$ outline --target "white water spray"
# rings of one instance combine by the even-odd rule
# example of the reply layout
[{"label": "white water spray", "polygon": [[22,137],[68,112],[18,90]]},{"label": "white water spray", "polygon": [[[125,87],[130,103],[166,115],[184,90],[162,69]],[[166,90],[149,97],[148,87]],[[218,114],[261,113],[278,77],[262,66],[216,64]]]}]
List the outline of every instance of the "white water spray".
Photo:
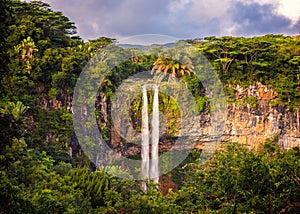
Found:
[{"label": "white water spray", "polygon": [[[149,179],[149,133],[148,114],[148,106],[147,89],[145,84],[143,87],[143,97],[142,116],[142,137],[141,150],[141,154],[142,162],[141,167],[143,179],[145,179],[147,182]],[[146,182],[143,182],[142,185],[142,190],[145,192],[147,190],[147,186]]]},{"label": "white water spray", "polygon": [[142,166],[141,164],[143,180],[144,178],[146,181],[142,182],[142,189],[145,193],[147,191],[147,180],[148,182],[150,177],[156,184],[159,180],[159,160],[158,155],[159,149],[158,151],[159,137],[159,102],[158,98],[159,86],[157,85],[151,85],[154,90],[153,105],[153,109],[151,125],[152,126],[151,141],[151,168],[149,161],[149,127],[148,108],[147,85],[143,85],[143,96],[142,119],[142,146],[141,150]]},{"label": "white water spray", "polygon": [[154,90],[153,105],[152,121],[152,125],[151,152],[151,161],[150,178],[156,183],[158,183],[159,179],[159,171],[158,154],[159,134],[159,109],[158,90],[158,85],[153,85]]}]

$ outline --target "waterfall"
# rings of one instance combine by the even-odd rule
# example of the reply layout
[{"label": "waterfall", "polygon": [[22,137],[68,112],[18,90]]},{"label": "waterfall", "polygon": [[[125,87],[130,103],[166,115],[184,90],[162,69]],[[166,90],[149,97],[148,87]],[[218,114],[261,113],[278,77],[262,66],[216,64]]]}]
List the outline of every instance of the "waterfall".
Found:
[{"label": "waterfall", "polygon": [[143,96],[142,119],[142,133],[141,154],[142,162],[141,167],[143,179],[147,180],[142,183],[142,189],[145,193],[147,190],[147,181],[149,180],[149,176],[157,184],[159,180],[159,160],[158,156],[159,130],[159,110],[158,89],[159,89],[158,85],[152,85],[154,90],[153,105],[153,109],[151,125],[152,129],[151,138],[151,168],[150,168],[149,157],[149,133],[148,104],[147,89],[147,85],[143,85]]},{"label": "waterfall", "polygon": [[156,183],[158,183],[159,179],[159,172],[158,153],[159,133],[159,109],[158,90],[158,85],[153,85],[154,91],[153,104],[152,123],[151,150],[151,161],[150,178]]},{"label": "waterfall", "polygon": [[[143,179],[149,180],[149,133],[148,114],[148,106],[147,89],[145,84],[143,87],[143,97],[142,116],[142,137],[141,150],[141,154],[142,162],[141,167]],[[146,182],[143,182],[142,185],[142,190],[145,192],[147,190],[147,186]]]}]

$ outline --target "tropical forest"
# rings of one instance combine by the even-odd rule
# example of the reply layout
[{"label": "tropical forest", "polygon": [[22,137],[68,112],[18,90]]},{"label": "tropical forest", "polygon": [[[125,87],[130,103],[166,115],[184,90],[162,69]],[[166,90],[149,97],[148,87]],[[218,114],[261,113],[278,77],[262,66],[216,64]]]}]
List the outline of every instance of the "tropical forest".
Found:
[{"label": "tropical forest", "polygon": [[[276,34],[249,37],[215,36],[188,39],[162,45],[154,44],[145,47],[130,44],[120,45],[118,39],[101,36],[97,39],[85,41],[77,34],[76,24],[62,13],[55,10],[48,4],[41,1],[0,0],[0,203],[0,213],[6,214],[21,213],[144,213],[300,213],[300,35],[289,36]],[[213,75],[206,74],[203,70],[211,70]],[[83,74],[87,70],[91,73],[88,77]],[[190,55],[183,55],[186,47]],[[95,130],[101,137],[94,137]]]}]

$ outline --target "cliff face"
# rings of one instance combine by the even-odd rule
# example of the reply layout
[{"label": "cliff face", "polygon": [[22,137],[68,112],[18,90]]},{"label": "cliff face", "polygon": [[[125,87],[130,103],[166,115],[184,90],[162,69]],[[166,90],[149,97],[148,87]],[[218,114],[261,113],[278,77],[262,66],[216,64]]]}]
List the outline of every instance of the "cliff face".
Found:
[{"label": "cliff face", "polygon": [[[226,118],[223,133],[220,138],[221,142],[236,142],[256,148],[263,144],[267,138],[271,138],[278,137],[278,144],[284,149],[288,149],[295,146],[300,146],[300,106],[293,110],[289,110],[284,106],[280,104],[275,104],[277,101],[277,92],[260,83],[245,88],[238,86],[235,87],[235,102],[227,103],[226,108]],[[111,104],[104,94],[99,93],[98,99],[96,103],[96,107],[101,113],[101,117],[98,118],[100,128],[110,129],[110,146],[123,155],[128,156],[136,155],[140,153],[140,145],[137,140],[141,138],[140,133],[133,129],[128,128],[129,122],[126,127],[122,125],[124,121],[120,118],[115,120],[113,124],[108,121]],[[211,116],[207,108],[205,111],[195,117],[192,123],[185,123],[185,126],[181,127],[182,133],[188,133],[192,136],[192,140],[174,146],[176,139],[176,135],[174,138],[162,137],[159,146],[160,152],[166,151],[170,149],[178,150],[195,148],[202,149],[205,142],[209,141],[208,137],[211,127]],[[71,97],[67,96],[60,99],[56,99],[40,100],[40,106],[46,110],[57,109],[65,106],[71,112]],[[160,127],[163,133],[166,127],[165,120],[160,120],[163,121]],[[68,145],[79,145],[74,142],[77,140],[73,137]],[[126,129],[121,131],[123,136],[120,138],[119,129]],[[133,139],[130,143],[126,139]],[[116,109],[121,109],[121,106],[117,106]],[[124,103],[119,102],[120,105]]]},{"label": "cliff face", "polygon": [[294,111],[288,110],[283,106],[279,104],[275,105],[270,104],[277,98],[277,93],[272,89],[266,88],[268,87],[258,83],[254,85],[246,88],[244,88],[237,86],[235,95],[238,101],[242,101],[246,97],[252,97],[254,101],[254,104],[242,102],[228,104],[227,109],[227,114],[226,125],[222,139],[225,142],[237,142],[248,145],[252,147],[256,147],[262,144],[268,138],[272,138],[278,135],[278,143],[282,148],[287,149],[296,146],[300,146],[299,107]]},{"label": "cliff face", "polygon": [[[278,137],[278,143],[282,148],[287,149],[296,146],[300,146],[300,120],[299,116],[300,106],[293,111],[280,104],[275,104],[277,99],[277,92],[260,83],[255,83],[257,84],[245,88],[238,86],[235,87],[235,97],[236,101],[231,103],[227,103],[226,108],[226,119],[223,134],[221,137],[221,142],[237,142],[251,147],[256,148],[263,144],[267,138],[271,138]],[[203,148],[204,143],[208,141],[209,132],[211,128],[211,117],[208,110],[196,116],[194,124],[188,124],[184,127],[181,127],[184,133],[189,133],[193,136],[196,136],[193,141],[195,143],[194,147],[199,149]],[[140,149],[138,144],[125,143],[119,136],[114,126],[112,129],[111,146],[118,150],[124,155],[134,155],[140,153]],[[190,149],[191,147],[190,143],[180,145],[180,147],[173,146],[175,140],[170,139],[166,139],[160,141],[160,151],[166,151],[170,149]],[[119,128],[121,124],[114,124]],[[107,105],[103,105],[105,108]]]}]

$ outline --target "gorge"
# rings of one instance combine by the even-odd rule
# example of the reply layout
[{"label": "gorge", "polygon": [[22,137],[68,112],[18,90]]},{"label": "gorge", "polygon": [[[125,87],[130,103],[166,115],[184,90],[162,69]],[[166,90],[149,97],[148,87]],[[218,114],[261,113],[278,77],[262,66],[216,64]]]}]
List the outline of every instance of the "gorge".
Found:
[{"label": "gorge", "polygon": [[[239,86],[235,86],[235,98],[234,102],[227,102],[226,109],[226,123],[221,141],[222,143],[231,142],[237,142],[241,144],[246,145],[252,148],[259,148],[268,138],[270,139],[277,138],[279,146],[284,149],[288,149],[300,145],[299,112],[299,108],[292,110],[287,109],[285,106],[279,103],[275,105],[274,103],[277,98],[277,91],[258,82],[256,84],[245,88]],[[206,109],[197,116],[195,123],[181,128],[191,130],[194,135],[201,136],[195,139],[195,149],[202,149],[210,128],[210,115],[208,109]],[[123,155],[128,156],[133,156],[140,153],[140,148],[133,144],[125,144],[112,127],[111,144],[115,149],[120,150]],[[159,142],[159,151],[162,152],[166,151],[172,147],[172,138],[165,138]],[[185,149],[192,149],[190,144],[185,145]],[[109,105],[104,104],[99,106],[102,108]],[[250,96],[252,102],[248,101]],[[173,147],[175,150],[180,148]]]}]

